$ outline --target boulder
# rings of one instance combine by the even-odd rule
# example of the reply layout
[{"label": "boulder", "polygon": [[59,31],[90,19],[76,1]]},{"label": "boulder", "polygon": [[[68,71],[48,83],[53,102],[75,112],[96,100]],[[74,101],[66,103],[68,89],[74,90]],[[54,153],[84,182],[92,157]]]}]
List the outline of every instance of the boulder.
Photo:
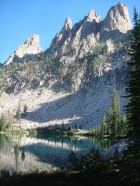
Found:
[{"label": "boulder", "polygon": [[117,156],[123,156],[123,153],[126,149],[127,151],[128,144],[128,140],[124,139],[119,140],[115,145],[114,143],[114,145],[109,147],[105,153],[103,155],[103,159],[107,160],[113,158],[115,158]]}]

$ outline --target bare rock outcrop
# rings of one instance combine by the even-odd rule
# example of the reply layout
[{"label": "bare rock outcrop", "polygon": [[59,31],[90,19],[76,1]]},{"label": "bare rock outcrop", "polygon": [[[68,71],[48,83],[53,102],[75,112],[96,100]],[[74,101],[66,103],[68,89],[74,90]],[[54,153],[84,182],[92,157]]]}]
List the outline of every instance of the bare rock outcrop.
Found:
[{"label": "bare rock outcrop", "polygon": [[111,7],[111,8],[107,14],[107,15],[103,23],[103,25],[101,31],[101,32],[105,30],[108,31],[114,30],[118,30],[122,33],[127,33],[130,29],[131,31],[132,27],[130,19],[128,10],[127,6],[126,6],[119,2],[116,6]]},{"label": "bare rock outcrop", "polygon": [[132,30],[132,26],[127,6],[126,6],[119,2],[118,4],[112,7],[111,8],[108,12],[106,18],[104,19],[102,27],[100,33],[100,42],[105,42],[110,39],[114,40],[114,41],[121,37],[129,31]]},{"label": "bare rock outcrop", "polygon": [[94,46],[98,43],[99,39],[99,35],[98,33],[100,26],[97,25],[100,21],[101,20],[99,15],[92,9],[86,17],[82,20],[81,20],[72,27],[72,22],[70,18],[67,18],[62,29],[55,37],[52,41],[52,42],[49,49],[48,48],[48,53],[51,55],[56,55],[66,53],[71,50],[72,51],[74,51],[74,55],[77,56],[81,57]]},{"label": "bare rock outcrop", "polygon": [[11,63],[12,62],[20,61],[20,59],[28,55],[33,55],[39,53],[43,51],[39,44],[39,35],[36,35],[34,34],[32,35],[26,40],[24,44],[20,45],[16,50],[8,59],[5,63],[4,65],[7,65]]},{"label": "bare rock outcrop", "polygon": [[[70,18],[66,19],[65,23],[61,31],[56,35],[51,44],[49,49],[47,50],[49,55],[59,55],[57,54],[63,55],[64,53],[68,53],[73,50],[72,55],[72,56],[75,60],[76,57],[82,57],[86,54],[89,53],[93,53],[93,48],[97,45],[99,45],[103,43],[108,43],[110,40],[114,41],[121,37],[125,34],[130,30],[132,29],[132,27],[131,23],[127,6],[126,6],[119,2],[118,4],[114,6],[109,10],[105,19],[103,20],[102,21],[100,17],[92,8],[87,17],[86,15],[83,20],[81,20],[72,27],[72,22]],[[109,48],[107,44],[108,53],[109,52],[113,51],[113,46],[109,43]]]},{"label": "bare rock outcrop", "polygon": [[87,21],[91,22],[95,21],[96,22],[100,22],[101,21],[100,16],[93,10],[95,9],[91,9],[91,10],[88,15],[87,20]]},{"label": "bare rock outcrop", "polygon": [[65,21],[64,25],[61,31],[57,33],[54,39],[53,39],[49,50],[52,51],[50,52],[56,55],[62,53],[64,53],[67,49],[66,50],[67,46],[67,42],[68,44],[71,37],[72,21],[70,18],[67,18]]}]

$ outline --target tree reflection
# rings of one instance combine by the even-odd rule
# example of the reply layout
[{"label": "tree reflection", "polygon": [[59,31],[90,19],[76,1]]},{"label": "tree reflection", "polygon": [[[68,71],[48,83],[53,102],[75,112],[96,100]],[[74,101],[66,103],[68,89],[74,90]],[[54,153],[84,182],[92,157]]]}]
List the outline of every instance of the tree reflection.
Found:
[{"label": "tree reflection", "polygon": [[14,145],[14,150],[15,158],[15,162],[16,172],[18,172],[18,159],[20,152],[19,146],[19,142],[17,138],[16,141]]}]

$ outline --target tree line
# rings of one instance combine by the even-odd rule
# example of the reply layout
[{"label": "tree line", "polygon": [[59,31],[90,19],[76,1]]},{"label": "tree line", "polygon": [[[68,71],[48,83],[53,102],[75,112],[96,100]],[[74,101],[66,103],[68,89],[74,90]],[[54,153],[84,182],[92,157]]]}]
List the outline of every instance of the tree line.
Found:
[{"label": "tree line", "polygon": [[105,115],[103,116],[101,125],[100,126],[96,126],[91,129],[91,133],[97,137],[102,137],[109,136],[113,138],[120,137],[126,135],[128,130],[127,123],[127,121],[126,116],[121,113],[120,106],[120,98],[116,90],[114,88],[112,98],[112,102],[110,107],[107,111]]}]

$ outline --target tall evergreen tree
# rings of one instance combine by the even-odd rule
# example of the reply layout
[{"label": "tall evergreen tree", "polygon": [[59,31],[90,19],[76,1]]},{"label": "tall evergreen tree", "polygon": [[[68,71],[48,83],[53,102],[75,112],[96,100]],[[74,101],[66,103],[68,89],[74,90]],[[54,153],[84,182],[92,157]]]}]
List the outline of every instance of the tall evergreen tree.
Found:
[{"label": "tall evergreen tree", "polygon": [[120,136],[121,134],[122,123],[121,122],[121,117],[120,104],[120,99],[119,94],[118,96],[116,91],[116,130],[117,136]]},{"label": "tall evergreen tree", "polygon": [[107,127],[106,120],[106,116],[104,114],[102,121],[101,130],[101,134],[102,136],[107,134]]},{"label": "tall evergreen tree", "polygon": [[20,97],[18,104],[18,106],[16,112],[16,116],[15,116],[18,122],[20,121],[21,111],[21,99]]},{"label": "tall evergreen tree", "polygon": [[116,90],[114,89],[113,93],[112,104],[108,111],[107,112],[106,117],[106,121],[108,130],[107,130],[109,135],[113,136],[111,137],[115,137],[119,135],[120,135],[120,126],[121,128],[120,124],[121,125],[120,123],[121,119],[120,121],[121,116],[120,109],[120,100]]},{"label": "tall evergreen tree", "polygon": [[127,135],[128,129],[126,116],[124,115],[123,115],[120,120],[120,135]]},{"label": "tall evergreen tree", "polygon": [[134,23],[134,27],[132,32],[131,45],[129,52],[131,58],[131,62],[129,64],[131,67],[131,71],[129,72],[130,76],[129,82],[127,84],[126,89],[127,94],[128,92],[129,102],[126,108],[127,117],[128,123],[128,127],[129,131],[128,133],[129,141],[132,142],[131,145],[131,151],[130,149],[132,159],[140,159],[140,19],[138,19],[138,14],[135,7],[134,8],[134,20],[133,18]]},{"label": "tall evergreen tree", "polygon": [[3,114],[2,114],[0,118],[0,131],[4,131],[5,129],[5,118]]}]

